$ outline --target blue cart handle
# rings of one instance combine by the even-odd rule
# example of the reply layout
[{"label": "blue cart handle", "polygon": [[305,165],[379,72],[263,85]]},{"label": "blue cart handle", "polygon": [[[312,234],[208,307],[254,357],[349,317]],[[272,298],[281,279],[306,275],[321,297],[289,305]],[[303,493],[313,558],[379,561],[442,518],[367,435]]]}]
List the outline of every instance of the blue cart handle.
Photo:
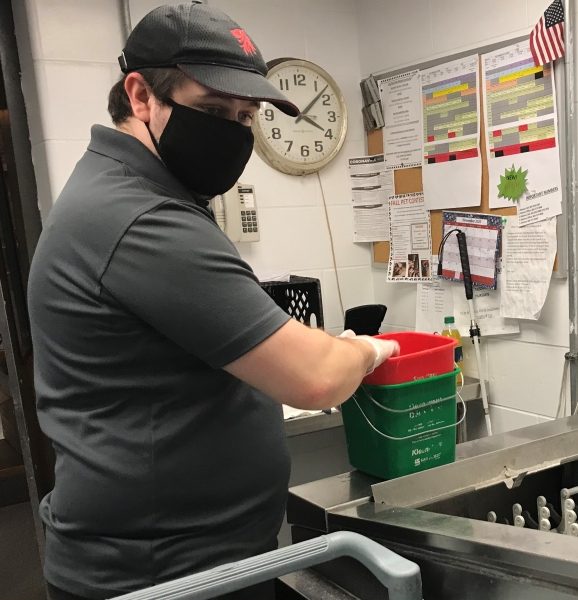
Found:
[{"label": "blue cart handle", "polygon": [[227,564],[199,573],[139,591],[119,596],[113,600],[206,600],[272,579],[298,570],[341,557],[350,557],[356,559],[372,572],[388,591],[390,600],[422,600],[420,568],[414,563],[398,555],[377,543],[359,534],[344,531],[333,533],[233,563]]}]

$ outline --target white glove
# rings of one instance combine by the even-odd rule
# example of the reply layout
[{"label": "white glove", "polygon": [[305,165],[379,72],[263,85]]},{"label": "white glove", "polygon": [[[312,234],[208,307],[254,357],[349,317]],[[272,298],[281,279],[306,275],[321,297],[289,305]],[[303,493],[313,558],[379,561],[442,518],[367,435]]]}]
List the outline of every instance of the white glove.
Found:
[{"label": "white glove", "polygon": [[396,356],[400,354],[399,342],[392,340],[384,340],[365,335],[358,336],[351,330],[346,330],[337,337],[355,340],[358,340],[369,343],[372,347],[375,353],[373,365],[367,370],[366,375],[371,373],[386,360],[392,356]]}]

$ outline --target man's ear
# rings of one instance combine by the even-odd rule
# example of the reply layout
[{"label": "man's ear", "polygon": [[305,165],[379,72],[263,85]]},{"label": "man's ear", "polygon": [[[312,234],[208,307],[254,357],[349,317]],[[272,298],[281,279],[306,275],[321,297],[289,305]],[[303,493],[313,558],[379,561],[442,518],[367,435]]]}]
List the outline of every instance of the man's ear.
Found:
[{"label": "man's ear", "polygon": [[145,123],[150,122],[151,112],[151,105],[154,100],[149,87],[140,73],[132,72],[125,77],[124,88],[132,108],[133,115],[138,119]]}]

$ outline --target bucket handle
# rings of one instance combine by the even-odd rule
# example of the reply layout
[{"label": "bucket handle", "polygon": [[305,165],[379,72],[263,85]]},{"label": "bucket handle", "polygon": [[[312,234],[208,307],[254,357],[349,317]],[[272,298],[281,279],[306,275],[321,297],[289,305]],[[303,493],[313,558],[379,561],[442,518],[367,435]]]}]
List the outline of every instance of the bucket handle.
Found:
[{"label": "bucket handle", "polygon": [[[392,413],[403,414],[428,408],[444,402],[452,398],[455,398],[455,394],[447,397],[439,398],[416,405],[406,409],[394,409],[383,405],[376,400],[366,388],[362,384],[361,388],[366,396],[377,408]],[[357,396],[354,393],[353,396]]]},{"label": "bucket handle", "polygon": [[[459,392],[456,392],[463,406],[463,414],[459,421],[454,424],[447,425],[433,429],[406,436],[400,437],[389,436],[376,428],[367,416],[359,404],[354,393],[352,398],[365,420],[372,429],[381,436],[392,441],[402,441],[421,436],[431,433],[435,433],[446,429],[456,427],[462,423],[465,420],[467,412],[466,404]],[[440,399],[440,401],[455,398],[455,394],[446,398]]]}]

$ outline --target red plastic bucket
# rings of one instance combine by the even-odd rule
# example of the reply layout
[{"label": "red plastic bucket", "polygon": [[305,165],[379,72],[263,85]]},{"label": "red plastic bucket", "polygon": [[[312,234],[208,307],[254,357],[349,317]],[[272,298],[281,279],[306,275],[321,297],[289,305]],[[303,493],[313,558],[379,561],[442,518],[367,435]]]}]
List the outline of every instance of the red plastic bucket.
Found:
[{"label": "red plastic bucket", "polygon": [[420,379],[447,373],[454,370],[454,349],[457,343],[453,338],[421,332],[394,332],[373,336],[378,339],[395,340],[400,344],[400,355],[389,359],[364,378],[364,383],[372,385],[389,385],[405,383]]}]

